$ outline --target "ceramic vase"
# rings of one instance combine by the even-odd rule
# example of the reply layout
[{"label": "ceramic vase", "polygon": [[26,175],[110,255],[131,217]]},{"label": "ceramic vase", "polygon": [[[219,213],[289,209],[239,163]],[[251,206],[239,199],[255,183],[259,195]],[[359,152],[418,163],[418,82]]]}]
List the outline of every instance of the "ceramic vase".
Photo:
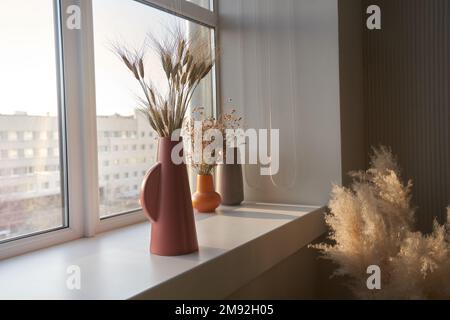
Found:
[{"label": "ceramic vase", "polygon": [[[174,256],[187,254],[198,251],[198,246],[195,223],[190,191],[187,169],[185,164],[175,164],[172,160],[172,152],[175,147],[179,145],[182,141],[175,142],[168,138],[160,138],[158,148],[157,164],[149,170],[142,184],[140,200],[143,211],[152,224],[151,229],[151,237],[150,252],[156,255],[167,256]],[[182,144],[181,146],[180,156],[182,156]]]},{"label": "ceramic vase", "polygon": [[238,148],[234,148],[229,150],[229,151],[234,153],[234,159],[233,157],[235,163],[231,164],[222,164],[217,167],[216,176],[216,181],[217,191],[220,195],[222,199],[222,204],[229,206],[237,206],[241,204],[244,200],[244,191],[243,182],[242,165],[238,163]]},{"label": "ceramic vase", "polygon": [[214,213],[216,209],[217,209],[221,202],[221,198],[219,194],[215,192],[213,179],[213,175],[197,175],[197,190],[192,197],[192,202],[193,206],[198,212],[203,213]]}]

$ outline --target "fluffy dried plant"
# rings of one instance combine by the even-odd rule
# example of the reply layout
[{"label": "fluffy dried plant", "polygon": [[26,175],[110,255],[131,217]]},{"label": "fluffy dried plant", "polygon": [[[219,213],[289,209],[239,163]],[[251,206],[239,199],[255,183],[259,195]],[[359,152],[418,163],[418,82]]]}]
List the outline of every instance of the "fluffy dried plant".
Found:
[{"label": "fluffy dried plant", "polygon": [[241,141],[243,137],[243,132],[239,130],[241,126],[242,117],[238,115],[236,109],[232,109],[228,112],[222,113],[220,116],[219,121],[222,125],[224,134],[223,148],[222,152],[222,156],[224,163],[227,156],[227,151],[236,147],[239,147],[242,143]]},{"label": "fluffy dried plant", "polygon": [[[198,107],[192,111],[192,115],[185,124],[183,135],[188,145],[186,151],[187,161],[196,172],[200,175],[211,175],[216,166],[223,150],[223,147],[208,149],[208,147],[214,142],[216,138],[213,134],[219,134],[223,139],[226,128],[221,115],[218,119],[211,116],[205,116],[204,108]],[[211,137],[206,137],[208,132],[211,133]],[[195,146],[198,142],[199,147]],[[219,142],[220,145],[223,144]]]},{"label": "fluffy dried plant", "polygon": [[[346,276],[350,279],[348,285],[357,298],[368,299],[450,299],[450,225],[443,226],[435,222],[433,234],[427,235],[414,231],[414,209],[411,204],[411,196],[412,182],[402,182],[398,165],[390,150],[384,146],[374,150],[371,162],[371,168],[365,172],[352,173],[354,181],[350,189],[337,186],[333,188],[331,200],[329,206],[331,212],[325,219],[331,231],[330,238],[332,245],[321,244],[314,247],[320,250],[325,258],[334,262],[339,266],[333,275]],[[368,290],[366,283],[368,277],[367,268],[372,265],[378,265],[381,270],[381,290]],[[450,222],[450,207],[448,213]]]},{"label": "fluffy dried plant", "polygon": [[[186,113],[195,90],[199,84],[208,74],[214,66],[216,53],[212,52],[209,38],[198,34],[188,36],[180,27],[170,32],[168,37],[163,40],[151,34],[148,35],[148,40],[141,50],[130,49],[124,44],[114,44],[113,50],[138,82],[142,90],[144,98],[139,98],[139,111],[147,118],[152,128],[157,132],[160,137],[171,137],[174,132],[182,128]],[[168,88],[167,94],[163,94],[158,91],[152,81],[147,75],[145,68],[146,51],[149,46],[154,50],[159,58],[167,80]]]}]

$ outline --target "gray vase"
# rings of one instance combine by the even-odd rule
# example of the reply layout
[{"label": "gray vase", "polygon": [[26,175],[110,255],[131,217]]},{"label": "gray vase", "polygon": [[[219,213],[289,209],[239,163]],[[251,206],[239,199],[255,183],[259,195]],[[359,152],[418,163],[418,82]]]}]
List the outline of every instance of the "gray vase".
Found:
[{"label": "gray vase", "polygon": [[236,164],[226,164],[218,165],[216,173],[216,188],[222,199],[222,204],[229,206],[237,206],[241,204],[244,200],[244,189],[243,185],[242,164],[237,164],[238,154],[238,149],[236,148],[229,151],[234,151],[234,157]]}]

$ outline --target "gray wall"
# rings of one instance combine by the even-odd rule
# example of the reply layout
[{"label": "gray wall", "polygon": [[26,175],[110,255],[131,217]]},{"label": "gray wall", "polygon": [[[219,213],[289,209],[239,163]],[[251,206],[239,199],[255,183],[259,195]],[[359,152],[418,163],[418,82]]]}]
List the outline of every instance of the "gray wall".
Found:
[{"label": "gray wall", "polygon": [[316,251],[305,247],[266,272],[246,285],[239,289],[227,298],[231,300],[246,300],[250,299],[263,300],[292,299],[319,299],[323,297],[320,295],[319,264],[318,255]]},{"label": "gray wall", "polygon": [[367,141],[365,133],[364,83],[364,71],[363,50],[364,28],[365,23],[363,14],[363,9],[361,0],[340,0],[338,5],[339,11],[339,42],[340,64],[340,99],[341,121],[341,131],[342,165],[343,182],[346,186],[352,181],[348,174],[350,171],[363,170],[366,168],[366,149]]},{"label": "gray wall", "polygon": [[342,174],[341,164],[339,82],[338,0],[219,0],[221,51],[221,85],[222,109],[235,105],[243,112],[246,128],[269,128],[280,129],[280,172],[271,178],[260,176],[258,167],[245,167],[246,199],[258,201],[323,205],[328,202],[332,182],[341,183]]},{"label": "gray wall", "polygon": [[365,31],[365,74],[366,83],[365,92],[367,117],[366,121],[368,142],[367,153],[370,145],[389,145],[398,156],[400,164],[404,170],[404,176],[414,180],[414,202],[419,208],[417,216],[418,227],[429,232],[435,215],[443,222],[445,218],[445,208],[450,202],[450,66],[450,0],[370,0],[363,3],[380,5],[382,12],[382,31]]},{"label": "gray wall", "polygon": [[[327,260],[319,258],[318,252],[314,249],[305,247],[261,275],[233,293],[226,299],[235,300],[259,299],[266,300],[288,299],[292,300],[299,299],[319,299],[323,300],[336,299],[355,299],[350,291],[345,285],[349,279],[341,277],[331,277],[334,271],[336,266]],[[322,237],[314,243],[326,241],[324,237]]]}]

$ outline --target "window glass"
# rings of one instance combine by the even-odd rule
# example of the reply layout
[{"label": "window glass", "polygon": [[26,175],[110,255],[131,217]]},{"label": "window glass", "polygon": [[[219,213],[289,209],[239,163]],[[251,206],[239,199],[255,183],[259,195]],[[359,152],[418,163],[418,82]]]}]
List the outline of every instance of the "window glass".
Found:
[{"label": "window glass", "polygon": [[[0,36],[2,48],[0,52],[0,130],[0,242],[14,238],[59,228],[66,226],[62,193],[59,151],[60,141],[58,114],[58,78],[55,40],[55,24],[53,20],[53,0],[1,0],[0,5]],[[54,140],[42,140],[42,133],[50,132]],[[58,170],[41,170],[49,166]],[[54,150],[48,155],[45,150]]]},{"label": "window glass", "polygon": [[[124,42],[131,47],[140,48],[148,33],[160,36],[164,39],[169,33],[170,27],[176,25],[189,34],[194,34],[205,37],[211,42],[213,30],[133,0],[93,0],[95,62],[96,84],[96,103],[97,113],[100,210],[101,217],[106,217],[140,209],[139,202],[139,186],[148,169],[155,164],[157,139],[146,119],[135,111],[137,104],[136,95],[140,95],[140,88],[123,64],[111,50],[111,44],[117,41]],[[192,101],[192,105],[201,106],[208,110],[213,110],[214,96],[213,76],[209,74],[200,85]],[[147,74],[151,74],[151,78],[158,88],[164,91],[165,77],[160,62],[152,51],[147,50]],[[140,172],[131,176],[129,172]],[[114,177],[106,180],[105,177]]]}]

